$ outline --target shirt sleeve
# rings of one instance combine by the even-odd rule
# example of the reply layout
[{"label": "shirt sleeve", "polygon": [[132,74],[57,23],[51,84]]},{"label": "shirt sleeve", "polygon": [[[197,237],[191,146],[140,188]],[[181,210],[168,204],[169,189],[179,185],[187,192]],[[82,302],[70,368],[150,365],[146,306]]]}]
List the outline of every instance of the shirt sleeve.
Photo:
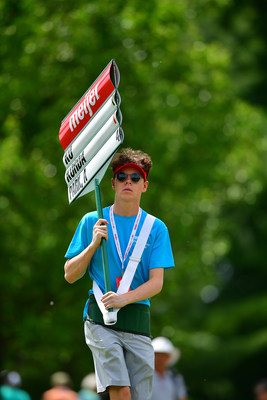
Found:
[{"label": "shirt sleeve", "polygon": [[88,214],[83,217],[78,226],[73,237],[71,242],[65,255],[66,258],[71,258],[79,254],[91,243],[92,237],[92,223],[91,219],[88,218]]}]

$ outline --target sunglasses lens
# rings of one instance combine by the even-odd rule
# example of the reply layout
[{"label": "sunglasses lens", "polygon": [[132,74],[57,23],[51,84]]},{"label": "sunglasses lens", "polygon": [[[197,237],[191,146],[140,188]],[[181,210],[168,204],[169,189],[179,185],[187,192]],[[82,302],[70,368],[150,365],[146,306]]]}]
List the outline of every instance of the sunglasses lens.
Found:
[{"label": "sunglasses lens", "polygon": [[117,175],[117,179],[121,182],[125,181],[127,178],[127,174],[124,172],[118,172]]},{"label": "sunglasses lens", "polygon": [[137,182],[140,180],[141,176],[137,173],[133,173],[129,176],[131,176],[131,180],[136,183]]},{"label": "sunglasses lens", "polygon": [[[127,179],[128,175],[124,172],[118,172],[116,176],[117,176],[118,181],[123,182]],[[137,173],[133,173],[129,175],[131,179],[133,181],[131,182],[137,183],[141,178],[141,176]]]}]

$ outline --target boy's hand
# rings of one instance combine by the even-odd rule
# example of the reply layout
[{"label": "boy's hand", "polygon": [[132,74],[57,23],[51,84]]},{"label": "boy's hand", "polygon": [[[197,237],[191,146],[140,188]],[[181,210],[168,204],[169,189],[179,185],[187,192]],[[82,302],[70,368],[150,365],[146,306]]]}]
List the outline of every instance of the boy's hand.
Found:
[{"label": "boy's hand", "polygon": [[92,245],[96,248],[98,248],[100,246],[102,238],[106,238],[104,239],[108,240],[108,232],[107,227],[108,221],[104,219],[99,219],[96,223],[93,228],[93,234]]},{"label": "boy's hand", "polygon": [[107,310],[111,308],[121,308],[125,306],[126,304],[124,300],[124,296],[122,295],[120,295],[111,291],[103,295],[102,299],[101,300]]}]

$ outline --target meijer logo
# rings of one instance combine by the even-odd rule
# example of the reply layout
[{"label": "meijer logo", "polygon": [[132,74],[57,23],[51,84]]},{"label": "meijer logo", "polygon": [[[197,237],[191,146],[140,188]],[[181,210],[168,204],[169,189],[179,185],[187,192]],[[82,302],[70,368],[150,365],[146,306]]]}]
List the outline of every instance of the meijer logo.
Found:
[{"label": "meijer logo", "polygon": [[90,117],[93,115],[93,110],[92,112],[91,106],[95,106],[97,99],[98,101],[100,97],[98,93],[98,83],[85,97],[83,101],[79,106],[72,114],[69,118],[69,127],[72,133],[78,124],[79,125],[80,121],[84,119],[85,114],[89,113]]}]

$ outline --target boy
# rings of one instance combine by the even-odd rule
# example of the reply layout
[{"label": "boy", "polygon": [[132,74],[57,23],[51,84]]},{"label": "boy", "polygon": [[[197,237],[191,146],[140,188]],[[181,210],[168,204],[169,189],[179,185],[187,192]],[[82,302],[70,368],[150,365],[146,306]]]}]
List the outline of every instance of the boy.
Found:
[{"label": "boy", "polygon": [[[146,192],[148,185],[147,177],[152,165],[150,157],[145,153],[127,148],[116,154],[111,163],[111,167],[113,171],[112,186],[115,192],[114,206],[103,208],[104,219],[98,219],[96,212],[86,214],[81,221],[77,229],[66,254],[65,273],[65,279],[71,284],[82,277],[88,269],[90,278],[94,281],[94,291],[90,290],[84,314],[86,343],[92,351],[95,367],[98,392],[103,392],[108,388],[110,400],[151,400],[153,382],[154,356],[153,348],[151,344],[150,323],[150,298],[162,290],[164,269],[171,268],[174,264],[168,230],[162,221],[150,216],[139,207],[142,194]],[[102,238],[106,238],[111,287],[111,291],[105,294],[104,277],[100,246]],[[153,227],[146,228],[148,239],[143,242],[142,254],[138,260],[132,254],[139,236],[143,237],[143,226],[149,217]],[[130,289],[120,293],[120,283],[123,277],[128,274],[130,262],[135,263],[136,269],[130,284]],[[105,325],[104,311],[111,309],[118,309],[117,322],[113,325]],[[95,298],[97,290],[101,295],[99,299]]]}]

